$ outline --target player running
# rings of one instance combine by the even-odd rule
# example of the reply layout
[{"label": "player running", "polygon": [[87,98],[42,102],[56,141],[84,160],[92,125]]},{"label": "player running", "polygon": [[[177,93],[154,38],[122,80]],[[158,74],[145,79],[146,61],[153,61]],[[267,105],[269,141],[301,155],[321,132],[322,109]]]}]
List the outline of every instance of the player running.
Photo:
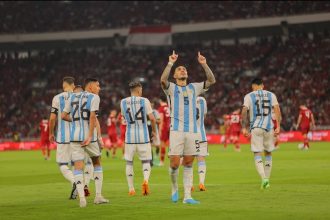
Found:
[{"label": "player running", "polygon": [[68,121],[72,121],[70,140],[70,145],[72,152],[72,159],[74,162],[74,177],[80,200],[80,207],[86,207],[87,204],[84,193],[84,188],[83,169],[85,157],[86,157],[85,152],[91,157],[94,168],[94,173],[95,189],[96,193],[94,201],[95,204],[108,203],[109,201],[102,196],[103,172],[100,160],[100,150],[98,142],[103,142],[99,132],[99,123],[97,119],[99,108],[100,99],[98,95],[100,88],[98,80],[93,78],[89,78],[85,80],[85,91],[76,94],[72,94],[70,101],[66,104],[62,114],[62,118]]},{"label": "player running", "polygon": [[[77,195],[76,185],[75,183],[73,174],[71,170],[68,165],[71,163],[70,133],[70,122],[62,120],[61,115],[64,109],[66,103],[70,98],[72,94],[73,90],[75,86],[73,77],[68,76],[64,77],[62,82],[63,92],[55,96],[52,101],[52,107],[49,122],[49,138],[50,142],[56,141],[57,145],[56,157],[56,161],[63,176],[71,183],[72,187],[71,193],[69,199],[76,199]],[[56,139],[55,136],[55,124],[57,128],[56,131]]]},{"label": "player running", "polygon": [[198,98],[197,96],[197,116],[196,114],[197,122],[197,126],[200,133],[200,138],[199,142],[200,150],[197,157],[198,165],[199,183],[199,187],[200,191],[206,191],[205,182],[206,170],[206,166],[205,157],[209,155],[208,150],[208,145],[207,141],[205,128],[204,124],[204,120],[207,113],[207,104],[205,98],[199,96]]},{"label": "player running", "polygon": [[314,117],[312,111],[305,106],[306,105],[301,105],[297,123],[296,126],[296,131],[299,127],[304,139],[303,148],[303,149],[308,150],[309,148],[309,143],[308,136],[307,136],[310,129],[312,129],[312,131],[315,127],[315,122]]},{"label": "player running", "polygon": [[178,169],[180,165],[180,157],[183,156],[182,164],[184,167],[183,179],[184,185],[184,196],[183,203],[192,204],[199,204],[199,201],[194,200],[191,196],[192,179],[193,173],[192,165],[194,158],[200,151],[198,130],[196,116],[196,98],[215,83],[215,78],[211,70],[206,63],[206,58],[198,52],[198,61],[202,66],[205,72],[207,79],[205,82],[187,84],[188,74],[186,68],[183,66],[176,67],[174,74],[175,83],[169,82],[168,80],[173,64],[178,60],[178,56],[173,50],[173,54],[169,56],[169,61],[161,76],[161,85],[169,101],[170,105],[171,124],[170,129],[170,146],[169,150],[170,164],[169,172],[171,177],[172,187],[172,194],[171,199],[173,202],[177,202],[179,198],[178,193],[178,185],[177,181],[178,173]]},{"label": "player running", "polygon": [[241,130],[241,120],[240,109],[238,109],[233,112],[233,113],[229,115],[230,119],[230,138],[231,142],[235,145],[235,148],[234,148],[236,152],[240,152],[241,151],[239,142],[239,138]]},{"label": "player running", "polygon": [[150,102],[147,98],[142,97],[142,85],[138,82],[131,82],[129,85],[131,96],[121,100],[120,104],[121,112],[125,119],[127,123],[125,146],[126,174],[128,183],[129,191],[129,195],[134,196],[136,193],[134,187],[134,182],[133,178],[134,174],[133,165],[133,159],[136,152],[139,156],[139,158],[142,162],[142,168],[144,179],[142,186],[142,194],[146,196],[150,193],[149,186],[149,179],[151,171],[151,167],[150,163],[152,159],[151,151],[151,147],[148,129],[147,126],[147,115],[151,122],[153,137],[155,134],[156,128],[155,119],[152,110]]},{"label": "player running", "polygon": [[[242,120],[243,134],[247,137],[251,135],[251,150],[254,154],[255,166],[262,180],[261,189],[266,189],[270,187],[269,180],[272,167],[272,152],[274,149],[274,135],[278,135],[280,131],[281,114],[279,104],[275,95],[271,92],[262,89],[264,88],[262,79],[257,78],[252,81],[252,92],[248,94],[244,97],[244,102],[242,112]],[[277,126],[275,131],[273,130],[272,115],[272,106],[274,109]],[[263,163],[262,156],[263,150],[265,154],[265,164]]]},{"label": "player running", "polygon": [[[116,158],[116,153],[118,142],[117,135],[117,131],[116,127],[117,123],[117,111],[113,109],[112,111],[111,109],[107,122],[108,130],[108,134],[110,142],[110,148],[112,148],[112,158]],[[108,158],[109,156],[109,150],[107,148],[106,154]]]},{"label": "player running", "polygon": [[159,131],[161,143],[160,156],[160,161],[159,165],[162,166],[164,165],[165,156],[166,152],[166,145],[167,147],[169,141],[170,121],[170,110],[166,101],[167,101],[167,98],[165,96],[161,95],[159,105],[160,103],[158,110],[160,117]]},{"label": "player running", "polygon": [[49,160],[50,158],[50,148],[49,131],[49,123],[48,119],[44,118],[46,119],[42,119],[39,125],[39,128],[41,133],[40,140],[40,144],[42,152],[43,155],[45,160]]}]

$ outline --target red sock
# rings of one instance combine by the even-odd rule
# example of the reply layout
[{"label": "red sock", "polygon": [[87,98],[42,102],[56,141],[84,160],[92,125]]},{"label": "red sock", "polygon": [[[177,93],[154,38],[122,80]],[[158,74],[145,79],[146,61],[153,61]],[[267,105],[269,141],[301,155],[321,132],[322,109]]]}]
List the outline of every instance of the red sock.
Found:
[{"label": "red sock", "polygon": [[160,156],[160,161],[163,162],[164,162],[166,150],[165,147],[161,147]]},{"label": "red sock", "polygon": [[308,138],[305,138],[304,141],[304,147],[309,147]]}]

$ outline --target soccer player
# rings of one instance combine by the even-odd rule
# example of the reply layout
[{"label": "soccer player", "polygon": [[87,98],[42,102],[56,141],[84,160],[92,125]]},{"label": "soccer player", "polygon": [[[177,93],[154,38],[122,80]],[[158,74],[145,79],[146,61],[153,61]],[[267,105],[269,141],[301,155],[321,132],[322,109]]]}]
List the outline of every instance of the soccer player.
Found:
[{"label": "soccer player", "polygon": [[[108,134],[111,144],[110,142],[110,147],[111,147],[113,151],[112,152],[112,158],[115,158],[116,156],[117,144],[118,146],[117,131],[116,127],[117,121],[117,112],[114,108],[113,110],[111,110],[109,115],[107,123],[108,129]],[[109,152],[107,149],[106,154],[108,158],[109,156]]]},{"label": "soccer player", "polygon": [[49,160],[50,158],[50,149],[49,132],[49,123],[48,119],[42,119],[42,120],[39,125],[39,126],[41,133],[40,144],[42,152],[43,155],[45,160]]},{"label": "soccer player", "polygon": [[[272,164],[272,152],[274,149],[274,135],[278,135],[280,131],[281,113],[278,101],[275,95],[271,92],[262,89],[264,88],[262,79],[256,77],[252,82],[252,91],[244,97],[244,102],[242,112],[242,132],[247,137],[251,135],[251,150],[254,154],[255,166],[262,180],[261,189],[266,189],[270,187],[269,179],[271,174]],[[274,109],[277,126],[275,131],[273,130],[272,115],[272,106]],[[262,152],[265,152],[265,164],[263,163],[262,156]]]},{"label": "soccer player", "polygon": [[74,177],[80,200],[80,207],[86,207],[87,204],[84,193],[84,188],[83,169],[85,157],[86,157],[85,152],[91,157],[94,168],[95,191],[96,191],[94,202],[96,204],[108,203],[109,201],[102,196],[103,172],[100,159],[100,150],[98,142],[103,142],[99,132],[99,123],[97,119],[99,108],[100,99],[98,95],[100,90],[100,86],[98,80],[93,78],[87,78],[85,81],[85,91],[76,94],[72,94],[70,101],[66,104],[62,114],[62,118],[68,121],[72,121],[71,129],[70,142],[72,153],[72,159],[74,162]]},{"label": "soccer player", "polygon": [[134,174],[133,165],[133,159],[136,152],[138,154],[139,158],[142,162],[142,168],[144,179],[142,186],[142,194],[146,196],[150,193],[149,186],[149,179],[151,171],[151,167],[150,163],[152,159],[151,151],[151,147],[148,129],[147,126],[147,115],[151,123],[153,136],[155,135],[156,127],[156,123],[155,118],[153,114],[150,102],[147,98],[142,97],[142,85],[138,82],[131,82],[129,85],[131,96],[126,98],[122,99],[120,103],[121,108],[121,112],[125,119],[127,123],[125,146],[126,174],[128,183],[129,191],[129,195],[134,196],[136,193],[134,187],[134,183],[133,178]]},{"label": "soccer player", "polygon": [[176,83],[169,82],[168,80],[172,67],[179,57],[173,50],[173,54],[169,56],[169,61],[161,76],[161,85],[169,101],[170,105],[171,124],[170,129],[170,145],[169,149],[170,165],[169,172],[172,184],[172,190],[171,199],[173,202],[177,202],[179,198],[178,191],[178,185],[177,181],[178,173],[178,169],[180,165],[180,157],[183,156],[182,164],[184,167],[183,179],[184,185],[184,196],[183,203],[190,204],[199,204],[199,201],[194,200],[191,196],[192,181],[193,172],[192,165],[194,158],[200,151],[198,130],[196,116],[196,98],[213,84],[215,83],[215,78],[211,70],[206,63],[206,58],[198,52],[198,61],[202,66],[205,72],[207,79],[205,82],[195,83],[187,83],[188,75],[187,69],[183,66],[176,66],[174,73],[174,78]]},{"label": "soccer player", "polygon": [[152,101],[151,105],[154,117],[155,117],[156,123],[156,128],[155,135],[154,137],[150,136],[152,135],[152,129],[151,122],[152,121],[148,120],[148,128],[150,140],[152,140],[152,146],[156,148],[156,155],[154,158],[153,149],[152,152],[152,158],[151,165],[152,167],[155,163],[156,166],[159,166],[159,161],[160,143],[159,131],[160,117],[159,112],[155,109],[154,108],[154,104]]},{"label": "soccer player", "polygon": [[230,135],[231,142],[235,145],[235,148],[234,148],[236,152],[240,152],[241,151],[239,142],[239,138],[241,130],[241,122],[240,109],[237,109],[231,114],[230,115]]},{"label": "soccer player", "polygon": [[206,166],[205,157],[209,155],[208,150],[208,145],[207,141],[205,128],[204,124],[204,120],[207,113],[207,104],[205,98],[204,98],[200,96],[198,97],[197,98],[197,116],[196,114],[197,122],[197,126],[199,130],[200,134],[200,138],[199,142],[200,150],[197,157],[198,165],[199,183],[199,187],[200,191],[206,191],[205,182],[206,170]]},{"label": "soccer player", "polygon": [[223,115],[224,124],[224,128],[225,132],[224,137],[224,147],[226,150],[228,143],[230,143],[230,133],[231,135],[230,126],[230,115],[226,114]]},{"label": "soccer player", "polygon": [[307,135],[311,127],[311,129],[314,129],[315,127],[315,122],[314,117],[312,111],[305,106],[306,105],[301,105],[297,123],[296,125],[296,129],[300,128],[300,130],[302,134],[304,139],[303,148],[304,149],[308,150],[309,148],[309,141]]},{"label": "soccer player", "polygon": [[124,145],[125,141],[125,137],[127,124],[125,120],[125,119],[121,113],[120,111],[117,118],[117,123],[121,124],[120,125],[120,136],[118,145],[121,147],[122,147],[122,153],[124,159],[125,148]]},{"label": "soccer player", "polygon": [[167,99],[166,97],[162,95],[160,98],[160,103],[159,101],[160,107],[159,105],[158,111],[160,116],[160,120],[159,129],[161,143],[160,156],[160,164],[158,165],[163,166],[164,164],[165,157],[166,151],[166,145],[167,147],[169,141],[170,121],[170,111],[167,103]]},{"label": "soccer player", "polygon": [[[84,185],[85,183],[84,189],[85,197],[86,197],[90,196],[89,185],[91,178],[92,180],[93,174],[93,168],[92,161],[88,154],[86,153],[85,159],[84,174]],[[75,93],[79,93],[84,91],[81,85],[76,85],[73,91]]]},{"label": "soccer player", "polygon": [[[62,82],[63,92],[53,97],[52,103],[52,107],[50,115],[49,124],[50,129],[49,130],[49,138],[50,142],[56,141],[57,145],[56,157],[56,161],[62,174],[71,184],[72,188],[71,193],[69,199],[76,199],[77,195],[76,185],[75,183],[73,174],[71,170],[68,166],[71,161],[70,136],[70,123],[66,121],[62,120],[61,115],[64,109],[66,101],[70,99],[72,93],[75,86],[73,77],[68,76],[64,77]],[[57,128],[56,131],[56,139],[55,136],[55,124]]]}]

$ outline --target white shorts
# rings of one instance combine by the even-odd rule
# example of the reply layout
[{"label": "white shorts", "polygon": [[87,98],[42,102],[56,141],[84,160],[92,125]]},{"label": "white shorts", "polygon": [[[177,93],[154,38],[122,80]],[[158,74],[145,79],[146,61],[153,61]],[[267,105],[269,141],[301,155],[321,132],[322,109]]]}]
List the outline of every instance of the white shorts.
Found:
[{"label": "white shorts", "polygon": [[199,142],[200,150],[198,153],[198,156],[204,156],[202,157],[209,156],[208,148],[208,144],[206,140],[205,142]]},{"label": "white shorts", "polygon": [[71,151],[70,144],[63,144],[57,143],[56,158],[56,162],[59,163],[68,163],[68,165],[71,161]]},{"label": "white shorts", "polygon": [[176,131],[170,131],[170,143],[168,155],[170,156],[172,155],[181,156],[185,155],[189,156],[189,155],[193,156],[198,154],[200,152],[200,148],[199,143],[200,135],[197,133],[184,132]]},{"label": "white shorts", "polygon": [[261,128],[253,128],[251,132],[251,151],[254,152],[264,152],[262,151],[272,152],[274,149],[274,133],[273,129],[267,132],[267,131]]},{"label": "white shorts", "polygon": [[124,156],[126,161],[133,161],[133,160],[135,153],[137,153],[139,157],[140,160],[152,160],[151,145],[150,143],[140,144],[129,144],[125,143],[125,154]]},{"label": "white shorts", "polygon": [[91,142],[88,146],[84,147],[81,147],[81,142],[71,142],[70,144],[72,155],[72,161],[78,161],[85,160],[86,154],[86,152],[89,157],[97,157],[101,155],[100,152],[99,146],[97,142]]}]

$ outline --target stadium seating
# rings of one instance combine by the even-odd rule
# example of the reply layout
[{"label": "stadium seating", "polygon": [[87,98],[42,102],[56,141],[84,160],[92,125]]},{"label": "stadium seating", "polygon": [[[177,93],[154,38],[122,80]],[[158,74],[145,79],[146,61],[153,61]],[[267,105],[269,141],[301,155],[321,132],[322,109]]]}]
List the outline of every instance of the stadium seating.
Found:
[{"label": "stadium seating", "polygon": [[[175,48],[179,55],[178,63],[188,66],[189,81],[200,81],[205,79],[203,71],[195,58],[199,49],[206,57],[210,66],[216,75],[217,83],[206,95],[209,108],[209,114],[206,120],[207,129],[218,128],[223,114],[228,113],[241,106],[244,95],[250,91],[250,82],[254,74],[260,76],[264,79],[266,88],[277,95],[282,108],[283,120],[283,129],[290,130],[297,117],[299,104],[304,103],[311,108],[315,115],[317,125],[329,125],[330,100],[329,95],[330,43],[329,32],[315,33],[313,39],[305,34],[299,34],[291,35],[288,41],[284,42],[280,37],[274,37],[270,39],[259,39],[256,44],[221,45],[218,41],[179,45]],[[12,56],[1,54],[0,65],[1,80],[0,85],[2,89],[0,107],[0,138],[11,138],[14,132],[20,132],[22,137],[38,137],[38,124],[44,114],[48,118],[52,96],[61,91],[61,80],[63,76],[72,75],[76,78],[78,84],[82,84],[85,77],[90,76],[97,77],[101,83],[101,122],[105,133],[106,116],[112,108],[117,108],[120,99],[128,95],[127,80],[141,77],[145,80],[144,87],[144,95],[152,100],[162,94],[159,81],[162,71],[166,64],[171,48],[136,49],[128,48],[118,50],[108,47],[95,47],[93,48],[71,49],[62,49],[30,53],[27,58],[19,58],[19,53]],[[45,88],[37,88],[31,83],[44,80],[47,84]]]},{"label": "stadium seating", "polygon": [[87,2],[63,1],[42,1],[38,2],[34,1],[28,2],[20,1],[14,2],[10,1],[8,2],[2,1],[0,4],[0,33],[20,33],[81,30],[85,30],[126,27],[136,25],[150,25],[203,22],[245,18],[265,17],[313,13],[330,11],[330,3],[325,1],[251,1],[241,1],[238,5],[236,1],[206,1],[200,2],[186,1],[182,2],[170,1],[162,1],[142,2],[138,1],[122,2],[118,1],[100,2],[91,1]]}]

